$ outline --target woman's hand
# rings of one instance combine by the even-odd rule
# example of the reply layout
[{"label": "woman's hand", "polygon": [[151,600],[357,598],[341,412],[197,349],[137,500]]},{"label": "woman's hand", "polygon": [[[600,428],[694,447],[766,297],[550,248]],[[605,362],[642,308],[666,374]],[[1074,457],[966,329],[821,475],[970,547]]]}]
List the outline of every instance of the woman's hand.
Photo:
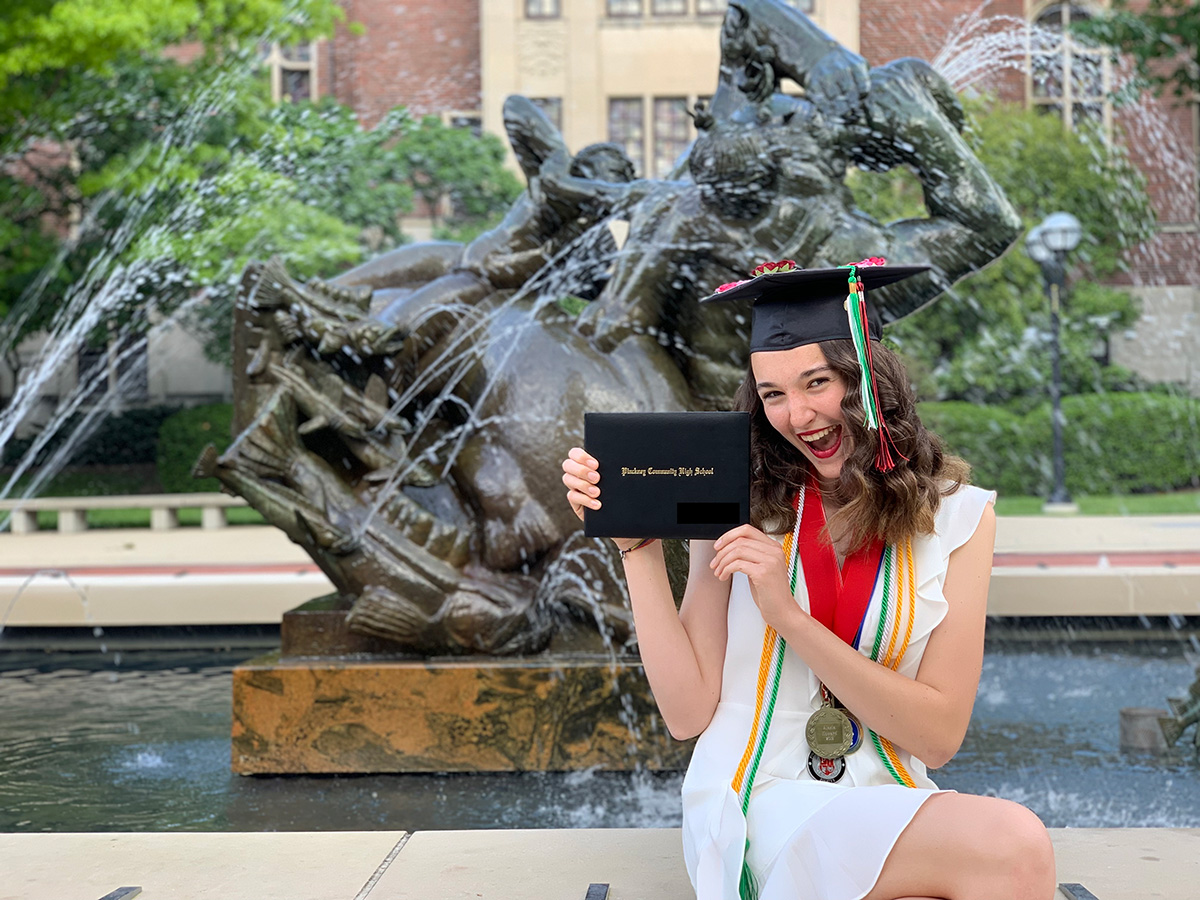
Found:
[{"label": "woman's hand", "polygon": [[568,490],[567,499],[576,515],[583,521],[585,509],[599,509],[601,505],[598,483],[600,479],[598,461],[581,448],[575,447],[570,450],[567,459],[562,462],[563,473],[562,480]]},{"label": "woman's hand", "polygon": [[719,581],[728,581],[736,571],[745,574],[749,579],[752,596],[765,621],[778,630],[788,617],[801,611],[793,596],[788,579],[786,562],[781,545],[758,529],[750,525],[742,525],[725,533],[714,544],[714,556],[710,566]]}]

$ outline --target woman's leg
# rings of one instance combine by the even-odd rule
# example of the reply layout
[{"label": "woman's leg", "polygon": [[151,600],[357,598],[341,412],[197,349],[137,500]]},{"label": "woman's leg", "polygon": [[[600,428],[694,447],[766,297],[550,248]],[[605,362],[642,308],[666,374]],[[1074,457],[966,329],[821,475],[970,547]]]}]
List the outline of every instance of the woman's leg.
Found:
[{"label": "woman's leg", "polygon": [[1053,850],[1047,831],[1037,816],[1023,806],[1007,800],[972,795],[947,793],[935,795],[926,801],[897,840],[874,887],[864,900],[901,900],[905,898],[941,898],[953,900],[1051,900],[1055,890],[1055,867]]}]

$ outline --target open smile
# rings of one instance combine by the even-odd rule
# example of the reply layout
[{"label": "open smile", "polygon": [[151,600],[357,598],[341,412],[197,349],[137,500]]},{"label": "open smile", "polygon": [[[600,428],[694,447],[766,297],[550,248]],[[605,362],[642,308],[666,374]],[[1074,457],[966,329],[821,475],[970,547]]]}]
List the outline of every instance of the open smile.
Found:
[{"label": "open smile", "polygon": [[797,436],[817,459],[826,459],[832,457],[840,448],[843,430],[841,425],[833,425],[823,428],[808,432],[797,434]]}]

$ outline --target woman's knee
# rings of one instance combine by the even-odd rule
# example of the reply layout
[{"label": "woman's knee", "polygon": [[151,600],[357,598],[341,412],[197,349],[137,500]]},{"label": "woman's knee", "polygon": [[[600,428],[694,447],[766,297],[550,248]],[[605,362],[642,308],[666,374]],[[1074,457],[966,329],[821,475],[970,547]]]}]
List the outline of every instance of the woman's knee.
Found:
[{"label": "woman's knee", "polygon": [[977,834],[980,848],[987,860],[1000,895],[1020,900],[1050,900],[1055,888],[1055,866],[1053,849],[1048,832],[1036,814],[1020,804],[998,798],[977,798],[980,802]]},{"label": "woman's knee", "polygon": [[1034,900],[1051,897],[1055,889],[1056,874],[1054,852],[1048,831],[1038,816],[1024,806],[1004,800],[1011,808],[1008,814],[1011,824],[1011,833],[1018,848],[1015,854],[1017,861],[1015,875],[1027,893],[1014,893],[1014,898],[1027,896]]},{"label": "woman's knee", "polygon": [[932,885],[950,898],[996,898],[1006,900],[1051,900],[1055,887],[1055,868],[1053,850],[1047,831],[1038,817],[1024,806],[1004,799],[960,794],[942,794],[930,799],[918,815],[923,821],[921,829],[931,858],[939,860],[937,867],[942,884]]}]

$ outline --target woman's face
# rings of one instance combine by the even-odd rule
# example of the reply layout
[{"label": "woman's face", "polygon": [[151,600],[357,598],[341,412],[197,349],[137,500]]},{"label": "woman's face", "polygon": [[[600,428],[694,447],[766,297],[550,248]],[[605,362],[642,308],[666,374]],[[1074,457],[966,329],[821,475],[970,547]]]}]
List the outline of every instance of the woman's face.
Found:
[{"label": "woman's face", "polygon": [[791,444],[803,454],[822,479],[831,480],[836,478],[849,451],[849,439],[845,432],[841,403],[848,387],[839,374],[830,367],[817,343],[783,351],[757,352],[751,354],[751,367],[758,394],[771,425]]}]

